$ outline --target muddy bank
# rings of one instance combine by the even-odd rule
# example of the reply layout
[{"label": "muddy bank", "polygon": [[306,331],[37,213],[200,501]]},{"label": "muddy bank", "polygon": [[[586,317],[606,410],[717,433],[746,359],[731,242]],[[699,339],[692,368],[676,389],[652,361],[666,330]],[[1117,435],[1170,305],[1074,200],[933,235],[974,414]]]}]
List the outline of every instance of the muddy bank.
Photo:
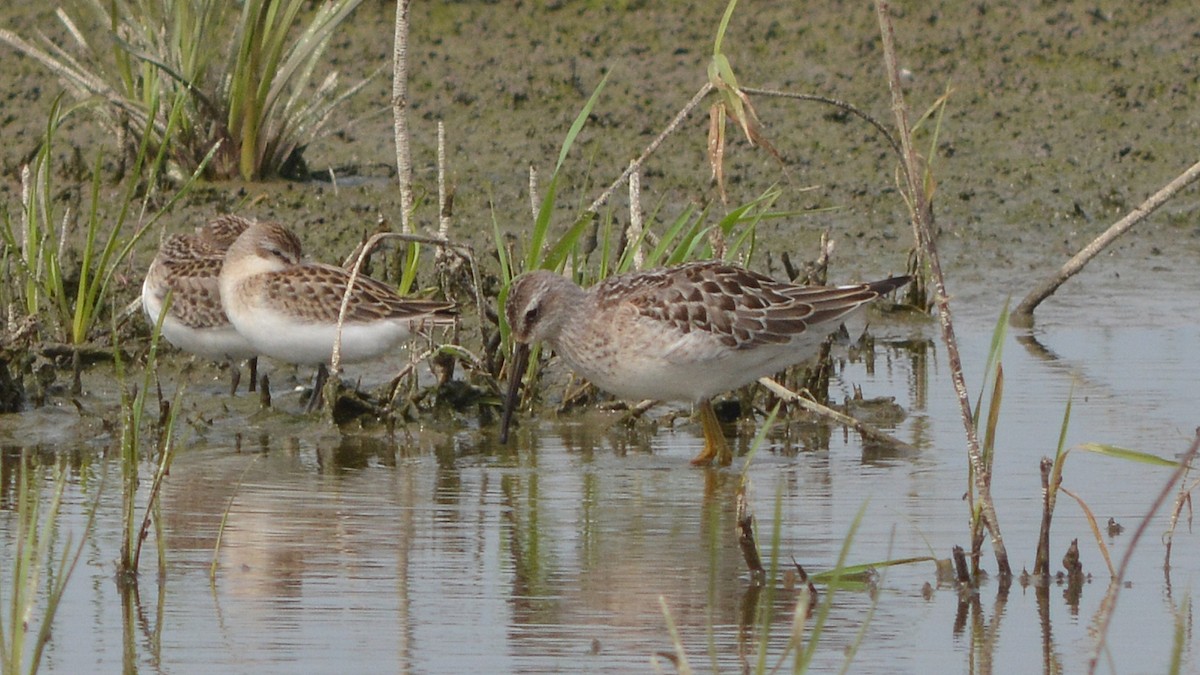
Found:
[{"label": "muddy bank", "polygon": [[[1027,275],[1040,275],[1193,161],[1200,122],[1193,109],[1200,94],[1200,23],[1190,2],[1130,3],[1106,12],[1089,3],[925,3],[895,10],[902,65],[912,73],[909,102],[919,112],[951,91],[936,147],[937,204],[947,265],[962,313],[994,316],[1002,297],[1028,289]],[[704,82],[704,71],[724,3],[695,7],[634,2],[606,8],[585,2],[486,3],[414,3],[410,43],[413,144],[423,227],[434,224],[436,123],[445,122],[455,203],[454,235],[488,252],[493,222],[517,234],[529,228],[528,166],[537,166],[545,182],[571,120],[606,72],[610,82],[565,168],[559,201],[562,226],[612,180]],[[731,203],[744,203],[776,184],[783,190],[776,210],[799,214],[764,224],[759,268],[771,267],[785,249],[797,258],[812,255],[819,231],[829,228],[837,242],[833,279],[859,278],[902,270],[911,240],[904,206],[894,187],[894,157],[871,127],[819,104],[757,98],[756,105],[770,139],[785,158],[785,167],[735,134],[726,158]],[[336,182],[205,185],[166,219],[171,232],[227,210],[292,222],[314,258],[339,260],[380,217],[399,222],[389,99],[393,4],[367,1],[329,48],[329,61],[349,83],[384,68],[341,114],[334,134],[311,145],[305,155],[315,174],[341,176]],[[827,95],[851,102],[886,122],[891,120],[873,9],[868,2],[799,9],[793,4],[754,2],[737,7],[725,48],[743,85]],[[1048,317],[1117,296],[1130,310],[1123,320],[1139,320],[1137,301],[1146,292],[1158,297],[1187,285],[1200,244],[1194,197],[1184,196],[1146,223],[1042,311]],[[58,84],[39,66],[7,49],[0,49],[4,110],[3,197],[11,213],[19,209],[16,173],[21,159],[32,151]],[[707,116],[699,113],[646,164],[643,201],[659,222],[671,220],[690,202],[719,205],[704,154]],[[57,152],[65,163],[112,152],[109,140],[93,122],[81,117],[68,125]],[[4,10],[6,24],[23,34],[60,31],[49,9],[21,4]],[[131,263],[122,298],[132,299],[157,236],[150,236]],[[625,222],[622,196],[614,201],[617,221]]]}]

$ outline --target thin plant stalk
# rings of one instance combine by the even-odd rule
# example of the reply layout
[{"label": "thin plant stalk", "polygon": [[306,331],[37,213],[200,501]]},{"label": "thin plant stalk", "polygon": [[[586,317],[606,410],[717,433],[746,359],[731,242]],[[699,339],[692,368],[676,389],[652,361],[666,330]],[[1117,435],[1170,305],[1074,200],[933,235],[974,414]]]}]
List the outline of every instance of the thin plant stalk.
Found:
[{"label": "thin plant stalk", "polygon": [[[1062,481],[1062,473],[1067,453],[1065,442],[1071,414],[1073,398],[1073,391],[1068,397],[1054,459],[1043,472],[1043,516],[1034,566],[1034,574],[1047,578],[1049,576],[1050,536],[1051,522],[1057,498],[1057,493]],[[1043,459],[1043,467],[1048,462]]]},{"label": "thin plant stalk", "polygon": [[742,86],[742,92],[772,98],[781,98],[804,101],[812,101],[826,104],[843,110],[858,117],[873,126],[888,143],[897,157],[902,159],[903,153],[900,145],[891,132],[877,119],[865,111],[845,101],[817,94],[808,94]]},{"label": "thin plant stalk", "polygon": [[612,194],[626,182],[632,173],[639,170],[642,165],[661,145],[667,138],[677,130],[691,113],[715,87],[707,81],[678,112],[668,124],[626,168],[590,205],[588,211],[595,213],[611,198]]},{"label": "thin plant stalk", "polygon": [[1058,491],[1074,499],[1084,513],[1091,529],[1098,548],[1105,562],[1111,577],[1115,576],[1116,572],[1107,546],[1103,540],[1098,522],[1093,512],[1087,504],[1080,496],[1075,494],[1067,488],[1060,485]]},{"label": "thin plant stalk", "polygon": [[1166,672],[1172,675],[1178,675],[1182,670],[1184,652],[1189,642],[1191,612],[1186,609],[1191,605],[1190,595],[1185,595],[1181,605],[1174,610],[1174,620],[1173,642],[1170,666]]},{"label": "thin plant stalk", "polygon": [[447,192],[446,175],[445,122],[439,121],[437,127],[437,178],[438,200],[438,236],[444,240],[449,238],[449,229],[451,224],[452,202],[452,194]]},{"label": "thin plant stalk", "polygon": [[234,489],[227,502],[218,527],[213,550],[213,556],[210,564],[209,573],[210,584],[215,585],[220,553],[223,537],[234,502],[249,471],[258,460],[261,455],[255,455],[243,470]]},{"label": "thin plant stalk", "polygon": [[820,416],[837,424],[849,426],[857,431],[861,436],[874,442],[885,443],[901,451],[914,451],[915,447],[883,431],[843,413],[839,412],[790,390],[769,377],[759,378],[758,383],[780,399],[792,403],[809,412]]},{"label": "thin plant stalk", "polygon": [[666,601],[665,597],[660,595],[658,599],[661,611],[674,647],[676,660],[675,665],[677,675],[692,675],[693,671],[687,658],[686,651],[684,647],[678,630]]},{"label": "thin plant stalk", "polygon": [[[1180,490],[1176,497],[1173,507],[1169,526],[1163,536],[1165,550],[1163,567],[1168,573],[1171,568],[1171,557],[1174,541],[1174,535],[1185,507],[1190,511],[1193,491],[1200,486],[1200,481],[1186,482],[1187,473],[1180,482]],[[1189,516],[1189,527],[1190,525],[1190,514]]]},{"label": "thin plant stalk", "polygon": [[1096,640],[1089,658],[1087,671],[1090,675],[1095,672],[1101,657],[1106,648],[1108,632],[1126,574],[1137,546],[1157,511],[1168,499],[1176,484],[1180,482],[1200,450],[1200,433],[1197,434],[1189,448],[1179,460],[1176,468],[1165,483],[1149,509],[1136,528],[1118,567],[1116,576],[1111,580],[1106,594],[1102,601],[1094,623]]},{"label": "thin plant stalk", "polygon": [[[147,528],[145,524],[146,519],[139,521],[136,516],[136,499],[139,483],[139,469],[142,458],[142,425],[147,398],[156,368],[158,347],[160,342],[162,324],[174,299],[169,291],[164,302],[164,307],[152,331],[145,373],[142,384],[132,395],[127,387],[124,364],[118,348],[114,343],[114,363],[118,379],[121,383],[121,416],[120,457],[123,483],[122,494],[122,511],[123,535],[118,566],[118,579],[122,586],[136,584],[141,548]],[[164,476],[170,460],[170,453],[164,452],[158,473]],[[159,493],[157,484],[147,503],[147,513],[153,506]]]},{"label": "thin plant stalk", "polygon": [[643,270],[644,262],[644,255],[642,249],[642,241],[644,237],[644,216],[641,205],[641,188],[640,171],[634,170],[629,175],[629,204],[630,218],[626,233],[626,237],[632,250],[632,263],[635,270]]},{"label": "thin plant stalk", "polygon": [[774,600],[774,590],[779,577],[779,550],[782,534],[783,509],[782,488],[782,483],[777,485],[774,507],[769,564],[763,596],[759,600],[760,626],[759,647],[755,672],[760,673],[765,673],[766,669]]},{"label": "thin plant stalk", "polygon": [[[338,315],[337,328],[331,359],[331,374],[340,372],[341,362],[341,345],[342,331],[349,306],[349,301],[355,284],[361,273],[362,266],[376,246],[385,239],[396,239],[409,243],[410,249],[420,244],[427,244],[457,251],[465,258],[472,267],[473,275],[477,277],[473,253],[470,248],[438,237],[429,237],[418,235],[389,232],[380,232],[371,236],[353,258],[346,290],[344,292]],[[408,290],[401,286],[401,291]]]},{"label": "thin plant stalk", "polygon": [[[990,355],[988,360],[995,364],[991,375],[992,387],[982,443],[982,451],[985,469],[990,475],[993,465],[996,439],[1005,380],[1003,366],[999,359],[999,351],[1003,336],[1003,329],[1007,324],[1003,317],[998,323],[996,339],[993,343],[994,360]],[[968,496],[972,502],[971,534],[972,572],[978,578],[979,562],[986,529],[982,516],[983,510],[975,499],[975,482],[968,479]],[[977,429],[979,428],[979,416],[983,393],[977,403],[973,419]]]},{"label": "thin plant stalk", "polygon": [[968,455],[981,518],[991,535],[993,549],[999,570],[999,581],[1004,589],[1011,583],[1012,572],[990,490],[991,477],[982,451],[972,413],[951,313],[949,299],[933,233],[933,215],[922,177],[924,173],[918,155],[912,145],[911,131],[896,58],[896,51],[888,1],[876,0],[875,4],[880,24],[886,73],[892,97],[892,107],[904,156],[902,177],[911,215],[915,238],[928,266],[943,339],[951,367],[951,376],[966,434]]},{"label": "thin plant stalk", "polygon": [[163,432],[163,445],[160,450],[156,470],[148,494],[147,504],[139,532],[134,557],[134,568],[138,569],[142,547],[150,532],[151,527],[154,526],[156,537],[156,550],[160,579],[165,573],[165,542],[161,525],[161,502],[160,497],[163,484],[174,458],[175,452],[174,433],[178,412],[185,388],[181,386],[176,392],[174,399],[169,408]]},{"label": "thin plant stalk", "polygon": [[397,173],[401,202],[401,214],[402,232],[412,233],[410,219],[414,205],[413,188],[413,176],[408,118],[408,85],[407,74],[408,68],[409,0],[398,0],[396,4],[396,16],[394,26],[392,100],[394,132],[394,142],[396,151]]}]

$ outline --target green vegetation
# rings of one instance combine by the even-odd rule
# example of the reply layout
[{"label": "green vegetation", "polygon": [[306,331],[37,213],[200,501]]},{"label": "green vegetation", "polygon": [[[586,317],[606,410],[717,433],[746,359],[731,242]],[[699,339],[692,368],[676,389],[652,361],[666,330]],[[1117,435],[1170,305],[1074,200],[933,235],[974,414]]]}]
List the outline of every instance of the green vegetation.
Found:
[{"label": "green vegetation", "polygon": [[[153,524],[156,537],[160,577],[166,572],[165,545],[161,525],[159,496],[164,479],[174,458],[174,432],[179,406],[185,387],[177,388],[173,402],[160,401],[156,433],[146,434],[149,425],[146,413],[147,399],[156,382],[157,370],[157,352],[160,341],[161,323],[167,314],[171,300],[170,293],[153,331],[141,385],[130,391],[119,349],[114,349],[117,376],[121,384],[120,458],[122,474],[122,501],[123,539],[118,563],[119,579],[127,586],[135,585],[140,568],[141,551]],[[144,516],[139,519],[137,515],[137,503],[141,485],[139,477],[141,464],[146,458],[152,458],[156,469],[149,487]],[[154,452],[148,454],[146,445]]]},{"label": "green vegetation", "polygon": [[[79,99],[100,101],[97,118],[115,137],[139,139],[155,153],[165,152],[185,176],[203,168],[206,177],[256,179],[302,172],[302,147],[321,134],[336,108],[365,83],[339,91],[336,72],[316,83],[313,76],[331,37],[362,0],[322,2],[310,13],[304,0],[249,0],[239,3],[216,0],[82,0],[83,17],[57,14],[75,42],[71,52],[48,41],[41,48],[6,30],[0,30],[0,39],[47,66]],[[81,18],[85,27],[102,26],[99,40],[79,28]],[[207,160],[216,148],[220,148],[211,164]]]},{"label": "green vegetation", "polygon": [[[115,203],[111,205],[102,185],[99,153],[86,183],[65,188],[78,204],[76,208],[62,207],[53,159],[56,133],[69,116],[96,103],[64,108],[59,97],[50,108],[46,131],[35,157],[23,172],[21,213],[16,218],[6,207],[0,208],[3,243],[2,260],[9,278],[17,281],[10,290],[10,301],[22,308],[27,316],[39,318],[42,339],[81,345],[94,339],[102,309],[112,300],[108,295],[116,275],[142,237],[190,188],[212,155],[202,158],[200,167],[178,188],[164,195],[146,189],[136,181],[129,181]],[[165,169],[164,154],[151,155],[149,137],[144,135],[135,158],[137,173],[144,167],[150,184],[155,185]],[[81,236],[73,231],[82,227],[82,249],[79,253],[78,267],[63,267],[72,258],[65,254]],[[172,129],[179,119],[178,107],[169,116],[165,128]]]},{"label": "green vegetation", "polygon": [[16,484],[15,528],[5,532],[5,558],[11,553],[11,568],[7,574],[0,574],[0,604],[8,611],[0,611],[0,671],[6,675],[37,672],[43,658],[44,650],[52,635],[52,625],[65,589],[80,558],[92,526],[102,490],[98,490],[86,517],[78,543],[74,543],[74,534],[60,538],[60,510],[68,480],[66,467],[61,463],[54,465],[52,490],[47,491],[45,470],[37,465],[27,451],[22,453]]}]

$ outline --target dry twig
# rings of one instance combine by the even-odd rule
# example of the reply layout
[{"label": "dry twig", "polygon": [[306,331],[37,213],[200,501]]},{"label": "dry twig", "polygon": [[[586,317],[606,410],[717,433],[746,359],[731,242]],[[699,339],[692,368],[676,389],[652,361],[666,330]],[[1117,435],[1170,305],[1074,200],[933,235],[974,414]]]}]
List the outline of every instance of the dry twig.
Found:
[{"label": "dry twig", "polygon": [[1200,179],[1200,162],[1197,162],[1153,195],[1147,199],[1085,247],[1063,265],[1059,270],[1032,289],[1011,314],[1010,321],[1015,327],[1030,327],[1033,323],[1033,310],[1044,300],[1056,291],[1060,286],[1077,273],[1093,258],[1120,236],[1147,217],[1184,188]]}]

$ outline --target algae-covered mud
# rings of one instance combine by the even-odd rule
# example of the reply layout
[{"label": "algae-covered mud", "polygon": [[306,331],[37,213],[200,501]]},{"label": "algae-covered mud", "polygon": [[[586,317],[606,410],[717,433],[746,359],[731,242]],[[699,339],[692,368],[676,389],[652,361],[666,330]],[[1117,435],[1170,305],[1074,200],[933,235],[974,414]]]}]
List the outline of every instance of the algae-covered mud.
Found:
[{"label": "algae-covered mud", "polygon": [[[792,560],[813,574],[846,564],[949,555],[955,545],[969,548],[966,443],[935,323],[875,315],[873,348],[837,353],[829,394],[907,446],[886,446],[790,412],[748,464],[744,458],[767,410],[741,418],[731,470],[687,467],[702,437],[684,407],[659,406],[635,424],[597,404],[525,418],[508,446],[497,443],[493,392],[472,389],[466,403],[407,411],[389,428],[340,429],[299,414],[309,371],[267,362],[273,405],[245,393],[228,396],[228,371],[164,347],[151,386],[178,407],[177,455],[160,496],[164,576],[146,552],[136,595],[113,579],[122,538],[121,403],[116,369],[106,360],[84,366],[79,394],[70,393],[68,362],[43,357],[31,366],[52,383],[19,413],[1,416],[0,599],[11,598],[18,459],[24,452],[69,464],[59,535],[81,539],[91,504],[98,504],[81,559],[57,614],[41,672],[128,671],[626,672],[681,667],[722,673],[793,658],[787,644],[803,589]],[[916,146],[931,163],[941,250],[972,398],[982,389],[993,329],[1002,307],[1194,161],[1200,131],[1200,17],[1190,1],[1102,5],[1080,2],[894,3],[896,39],[914,119],[945,96],[944,114],[921,120]],[[455,195],[449,236],[474,247],[487,290],[496,291],[495,229],[522,247],[532,231],[530,166],[543,196],[569,126],[604,77],[608,80],[562,169],[552,227],[563,232],[703,85],[724,3],[414,2],[409,41],[410,118],[420,229],[437,229],[435,129],[445,124],[447,177]],[[997,434],[993,494],[1014,568],[1032,567],[1043,506],[1038,460],[1056,453],[1068,400],[1072,411],[1064,448],[1095,442],[1175,458],[1187,449],[1196,425],[1200,217],[1193,187],[1134,229],[1038,310],[1036,328],[1003,339],[1004,393]],[[1079,500],[1059,498],[1052,538],[1052,571],[1076,539],[1087,578],[966,593],[925,562],[875,570],[850,589],[817,585],[819,603],[833,595],[811,668],[870,672],[1080,671],[1087,667],[1110,573],[1102,549],[1119,564],[1168,477],[1170,470],[1073,449],[1062,482]],[[828,277],[837,283],[904,273],[912,243],[907,210],[896,186],[897,158],[875,128],[825,103],[756,95],[751,98],[778,159],[730,128],[725,170],[729,203],[722,205],[706,155],[707,100],[646,163],[640,182],[650,230],[660,231],[688,208],[708,208],[714,218],[775,188],[778,217],[762,220],[750,267],[782,277],[785,252],[794,262],[815,258],[823,231],[835,242]],[[330,44],[327,63],[346,82],[372,78],[305,153],[311,180],[202,183],[170,211],[114,276],[113,307],[132,302],[159,239],[226,212],[289,223],[313,259],[339,263],[380,220],[400,224],[390,100],[394,3],[367,0]],[[849,102],[890,126],[892,116],[872,4],[742,1],[722,45],[742,86],[825,96]],[[1179,529],[1164,573],[1172,492],[1142,530],[1109,632],[1107,659],[1115,672],[1167,671],[1174,653],[1194,662],[1195,534]],[[0,200],[19,219],[21,166],[34,152],[60,85],[43,66],[0,47]],[[85,113],[71,116],[55,145],[59,203],[70,207],[89,188],[77,182],[98,155],[112,195],[116,145]],[[778,584],[757,585],[736,542],[737,492],[744,484],[764,559],[779,564]],[[65,37],[51,6],[12,2],[0,10],[0,25],[23,36]],[[426,344],[347,371],[344,380],[368,393],[386,385]],[[141,384],[148,330],[127,334],[125,370]],[[482,355],[481,318],[464,306],[463,347]],[[552,364],[545,373],[547,402],[558,402],[567,374]],[[623,188],[610,203],[617,226],[629,221]],[[83,242],[74,240],[62,255],[77,260]],[[6,312],[5,336],[22,326]],[[436,377],[417,359],[422,384]]]},{"label": "algae-covered mud", "polygon": [[[907,98],[918,114],[949,92],[934,150],[930,133],[919,138],[934,164],[938,218],[964,310],[974,308],[976,288],[1002,286],[1001,296],[1025,289],[1024,278],[1058,262],[1195,160],[1198,20],[1189,2],[1133,3],[1106,11],[1083,3],[901,3],[894,7],[901,64],[911,75]],[[412,139],[418,188],[431,197],[435,190],[436,123],[446,125],[448,177],[454,189],[454,234],[488,250],[494,219],[503,230],[518,233],[530,229],[528,168],[533,165],[547,181],[570,122],[606,72],[610,80],[567,165],[559,199],[564,219],[599,194],[706,81],[705,69],[724,3],[696,7],[570,2],[499,6],[489,3],[416,3],[412,10],[409,58]],[[831,209],[764,224],[765,251],[812,258],[818,233],[829,228],[838,246],[833,264],[848,278],[902,265],[910,240],[905,209],[894,188],[895,159],[878,133],[864,123],[824,104],[758,97],[754,101],[767,136],[784,158],[783,165],[733,132],[727,157],[731,204],[745,203],[776,183],[783,189],[777,210]],[[398,223],[390,103],[393,4],[366,2],[330,46],[329,63],[348,82],[375,75],[339,116],[332,135],[310,146],[305,156],[315,176],[355,175],[338,183],[206,186],[171,216],[168,230],[231,208],[295,224],[313,255],[338,260],[380,216]],[[724,46],[742,85],[829,96],[854,104],[890,124],[890,99],[882,72],[877,19],[870,5],[797,8],[789,3],[746,3],[734,13]],[[1193,204],[1181,198],[1116,247],[1106,269],[1091,278],[1105,288],[1093,300],[1178,273],[1200,244]],[[646,165],[644,206],[668,223],[689,202],[717,202],[705,154],[706,112],[701,109]],[[33,149],[58,86],[41,66],[6,49],[0,53],[5,73],[4,147],[0,156],[10,200],[19,161]],[[62,155],[79,152],[84,163],[113,147],[81,117],[72,124]],[[49,9],[20,6],[4,9],[17,33],[61,32]],[[436,210],[426,207],[417,216],[426,228],[436,223]]]}]

